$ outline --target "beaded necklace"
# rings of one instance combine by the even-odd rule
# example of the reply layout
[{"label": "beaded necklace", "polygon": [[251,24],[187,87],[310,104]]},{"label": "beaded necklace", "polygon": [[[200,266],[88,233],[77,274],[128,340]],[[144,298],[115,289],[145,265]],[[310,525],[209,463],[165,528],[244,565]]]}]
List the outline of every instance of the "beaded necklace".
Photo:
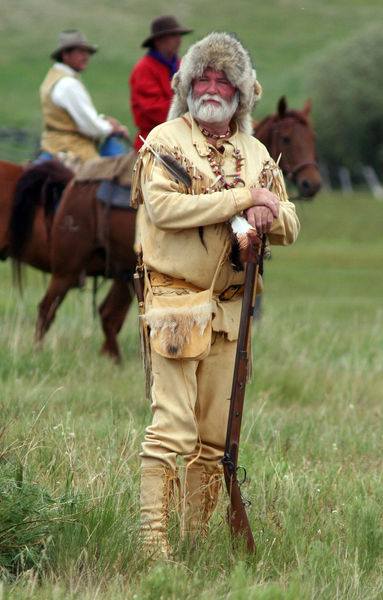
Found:
[{"label": "beaded necklace", "polygon": [[210,188],[213,188],[215,184],[219,181],[225,189],[234,188],[240,181],[244,186],[244,181],[240,178],[240,174],[243,161],[243,158],[240,153],[239,149],[234,149],[233,152],[236,164],[236,172],[233,174],[228,174],[227,177],[235,177],[231,183],[226,182],[220,170],[220,168],[216,161],[215,162],[213,151],[210,151],[207,157],[210,166],[213,172],[217,177]]},{"label": "beaded necklace", "polygon": [[199,126],[199,127],[203,135],[206,137],[217,140],[222,139],[229,137],[230,137],[231,133],[231,131],[229,127],[226,132],[223,134],[217,134],[211,133],[206,129],[200,125]]}]

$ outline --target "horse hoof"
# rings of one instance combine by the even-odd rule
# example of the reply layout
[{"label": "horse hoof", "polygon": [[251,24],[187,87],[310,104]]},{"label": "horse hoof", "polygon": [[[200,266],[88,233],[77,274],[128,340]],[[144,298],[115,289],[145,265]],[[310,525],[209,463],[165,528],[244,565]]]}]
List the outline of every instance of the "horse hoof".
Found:
[{"label": "horse hoof", "polygon": [[119,351],[117,350],[113,350],[110,348],[105,344],[100,348],[99,354],[102,356],[106,356],[116,364],[119,365],[122,363],[122,358]]},{"label": "horse hoof", "polygon": [[40,351],[42,348],[42,340],[40,339],[36,339],[34,342],[34,348],[36,351]]}]

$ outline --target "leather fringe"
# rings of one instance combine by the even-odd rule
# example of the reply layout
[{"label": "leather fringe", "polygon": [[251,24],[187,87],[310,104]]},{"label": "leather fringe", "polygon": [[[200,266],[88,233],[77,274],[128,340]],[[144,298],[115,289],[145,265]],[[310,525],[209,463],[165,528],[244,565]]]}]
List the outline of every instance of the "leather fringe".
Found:
[{"label": "leather fringe", "polygon": [[[190,176],[192,180],[191,190],[193,195],[203,194],[215,191],[220,191],[220,187],[216,184],[212,189],[214,179],[201,172],[182,152],[180,148],[176,147],[170,148],[162,144],[153,144],[152,142],[151,147],[159,154],[166,154],[174,158],[187,172]],[[141,181],[151,181],[154,166],[156,159],[154,155],[148,148],[143,147],[139,152],[137,160],[133,170],[131,201],[131,205],[136,209],[143,201],[141,186]],[[188,189],[184,184],[179,183],[181,192],[188,193]],[[164,173],[170,180],[175,181],[164,168]]]}]

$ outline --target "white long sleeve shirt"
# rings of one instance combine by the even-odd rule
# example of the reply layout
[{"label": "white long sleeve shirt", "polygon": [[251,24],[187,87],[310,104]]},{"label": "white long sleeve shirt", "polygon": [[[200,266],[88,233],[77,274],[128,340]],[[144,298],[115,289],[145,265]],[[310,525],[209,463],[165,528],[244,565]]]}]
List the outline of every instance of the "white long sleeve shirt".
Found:
[{"label": "white long sleeve shirt", "polygon": [[102,115],[98,114],[93,104],[90,96],[80,78],[79,74],[69,66],[62,63],[55,63],[54,68],[65,72],[71,76],[61,78],[54,86],[51,93],[51,99],[53,103],[67,111],[76,123],[80,132],[89,137],[95,138],[106,137],[112,132],[113,127]]}]

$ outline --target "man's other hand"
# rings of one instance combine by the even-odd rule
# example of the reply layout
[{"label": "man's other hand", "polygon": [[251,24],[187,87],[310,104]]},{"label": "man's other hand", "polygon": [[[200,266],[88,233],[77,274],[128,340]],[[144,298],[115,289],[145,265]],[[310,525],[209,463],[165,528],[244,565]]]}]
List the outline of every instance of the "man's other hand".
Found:
[{"label": "man's other hand", "polygon": [[250,188],[251,193],[254,205],[249,208],[245,211],[246,220],[257,230],[257,232],[260,236],[269,231],[275,218],[278,218],[279,214],[279,206],[280,204],[279,199],[275,194],[264,188]]}]

